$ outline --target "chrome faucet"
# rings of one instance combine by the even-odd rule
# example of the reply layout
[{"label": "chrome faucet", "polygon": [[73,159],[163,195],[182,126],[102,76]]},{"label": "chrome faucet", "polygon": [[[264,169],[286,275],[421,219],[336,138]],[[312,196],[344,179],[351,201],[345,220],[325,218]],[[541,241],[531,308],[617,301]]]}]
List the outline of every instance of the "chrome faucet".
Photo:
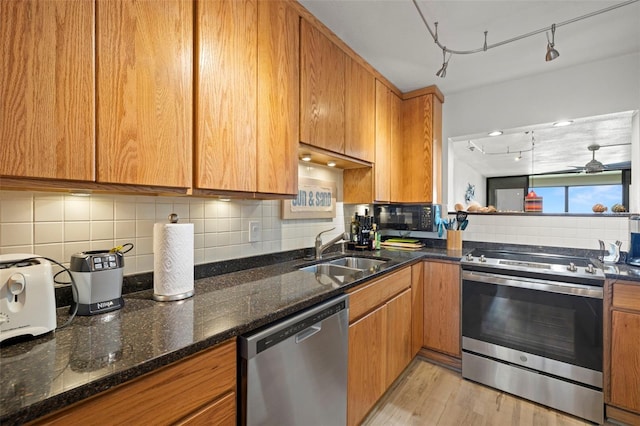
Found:
[{"label": "chrome faucet", "polygon": [[322,253],[329,247],[339,241],[342,240],[348,241],[350,238],[349,234],[345,232],[337,236],[325,244],[322,243],[321,235],[324,233],[329,232],[335,229],[335,227],[321,232],[316,236],[315,243],[315,260],[322,260]]}]

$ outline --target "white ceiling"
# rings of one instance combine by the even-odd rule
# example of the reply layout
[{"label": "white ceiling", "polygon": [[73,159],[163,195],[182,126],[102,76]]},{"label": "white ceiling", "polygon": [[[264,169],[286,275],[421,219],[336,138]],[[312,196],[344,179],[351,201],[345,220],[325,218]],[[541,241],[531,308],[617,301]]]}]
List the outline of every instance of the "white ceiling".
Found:
[{"label": "white ceiling", "polygon": [[[552,62],[545,62],[546,37],[543,33],[483,52],[469,55],[454,55],[451,59],[444,80],[434,75],[442,64],[442,51],[433,41],[411,0],[298,0],[305,7],[383,75],[404,92],[436,84],[445,95],[489,84],[640,51],[640,1],[600,15],[557,28],[555,38],[560,57]],[[484,31],[488,30],[488,44],[495,43],[584,15],[621,2],[594,0],[546,1],[506,0],[498,1],[418,0],[419,5],[430,25],[438,21],[439,41],[450,49],[469,50],[483,47]]]},{"label": "white ceiling", "polygon": [[[571,125],[564,127],[554,127],[552,123],[508,130],[501,136],[491,137],[484,134],[480,137],[456,138],[451,143],[456,166],[466,164],[484,177],[529,175],[565,171],[580,171],[594,154],[587,147],[595,144],[601,146],[595,153],[595,158],[606,166],[631,161],[631,126],[633,111],[574,120]],[[518,155],[522,157],[520,161],[514,161]],[[534,148],[531,152],[533,131]]]}]

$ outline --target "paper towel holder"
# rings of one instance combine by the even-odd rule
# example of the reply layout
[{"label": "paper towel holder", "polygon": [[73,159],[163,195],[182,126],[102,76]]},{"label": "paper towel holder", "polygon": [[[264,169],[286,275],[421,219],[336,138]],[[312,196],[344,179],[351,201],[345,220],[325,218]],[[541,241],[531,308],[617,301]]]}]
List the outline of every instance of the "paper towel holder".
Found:
[{"label": "paper towel holder", "polygon": [[[156,301],[161,302],[168,302],[181,301],[192,297],[195,293],[193,288],[189,290],[180,294],[168,295],[159,294],[154,291],[152,298]],[[179,220],[178,214],[174,213],[170,213],[168,217],[169,222],[173,224],[177,224]]]}]

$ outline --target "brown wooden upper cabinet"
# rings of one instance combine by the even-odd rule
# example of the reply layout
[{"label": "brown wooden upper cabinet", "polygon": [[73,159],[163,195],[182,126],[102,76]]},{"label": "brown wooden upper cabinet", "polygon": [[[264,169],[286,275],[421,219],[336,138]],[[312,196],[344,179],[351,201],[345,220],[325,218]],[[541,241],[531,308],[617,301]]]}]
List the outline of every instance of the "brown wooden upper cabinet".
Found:
[{"label": "brown wooden upper cabinet", "polygon": [[0,176],[26,177],[91,181],[95,179],[95,85],[94,52],[95,4],[88,1],[58,1],[37,0],[33,1],[0,1],[0,109],[0,138],[2,145],[0,152]]},{"label": "brown wooden upper cabinet", "polygon": [[300,108],[300,141],[313,146],[369,162],[374,162],[375,96],[375,78],[366,68],[349,56],[320,31],[302,18],[300,32],[301,53]]},{"label": "brown wooden upper cabinet", "polygon": [[339,153],[344,153],[345,145],[345,72],[346,56],[343,51],[316,28],[301,18],[300,35],[301,50],[300,111],[300,141],[320,148]]},{"label": "brown wooden upper cabinet", "polygon": [[376,79],[375,137],[374,193],[373,197],[374,201],[383,202],[389,202],[400,201],[402,188],[402,174],[406,172],[402,167],[402,100],[380,81]]},{"label": "brown wooden upper cabinet", "polygon": [[345,90],[345,149],[344,154],[368,162],[374,162],[375,156],[374,144],[375,140],[375,129],[376,81],[373,75],[351,57],[347,57],[346,61]]},{"label": "brown wooden upper cabinet", "polygon": [[195,188],[228,191],[292,194],[297,192],[298,81],[299,45],[298,15],[283,1],[226,0],[205,0],[197,3],[197,58],[198,68],[197,91]]},{"label": "brown wooden upper cabinet", "polygon": [[[436,202],[440,200],[441,175],[440,165],[441,149],[441,128],[442,106],[441,100],[434,94],[425,94],[417,96],[405,98],[402,104],[402,120],[403,126],[402,143],[400,147],[402,158],[400,167],[402,171],[401,182],[398,186],[399,195],[396,201],[405,202]],[[437,190],[434,195],[434,186]]]},{"label": "brown wooden upper cabinet", "polygon": [[299,31],[300,21],[298,13],[285,1],[259,1],[258,6],[258,64],[257,179],[257,192],[262,193],[296,195],[298,191],[298,157],[297,153],[299,136],[299,67],[300,35]]},{"label": "brown wooden upper cabinet", "polygon": [[256,135],[257,99],[257,3],[251,0],[229,1],[206,0],[197,3],[196,32],[196,57],[198,69],[196,105],[195,186],[199,188],[254,192],[256,188],[256,170],[257,140]]},{"label": "brown wooden upper cabinet", "polygon": [[376,80],[375,93],[375,153],[374,176],[374,194],[373,199],[376,201],[391,202],[391,191],[390,187],[391,183],[392,162],[391,157],[391,90],[378,80]]},{"label": "brown wooden upper cabinet", "polygon": [[162,0],[148,1],[123,0],[96,2],[97,32],[97,152],[98,182],[191,188],[192,176],[193,28],[193,3],[179,0]]}]

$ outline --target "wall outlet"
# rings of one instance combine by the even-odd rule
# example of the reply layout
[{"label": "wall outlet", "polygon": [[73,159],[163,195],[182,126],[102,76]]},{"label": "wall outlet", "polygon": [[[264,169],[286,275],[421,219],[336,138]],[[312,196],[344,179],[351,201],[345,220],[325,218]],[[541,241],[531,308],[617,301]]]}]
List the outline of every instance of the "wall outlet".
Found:
[{"label": "wall outlet", "polygon": [[261,225],[259,221],[250,221],[249,224],[249,242],[257,242],[261,240]]}]

